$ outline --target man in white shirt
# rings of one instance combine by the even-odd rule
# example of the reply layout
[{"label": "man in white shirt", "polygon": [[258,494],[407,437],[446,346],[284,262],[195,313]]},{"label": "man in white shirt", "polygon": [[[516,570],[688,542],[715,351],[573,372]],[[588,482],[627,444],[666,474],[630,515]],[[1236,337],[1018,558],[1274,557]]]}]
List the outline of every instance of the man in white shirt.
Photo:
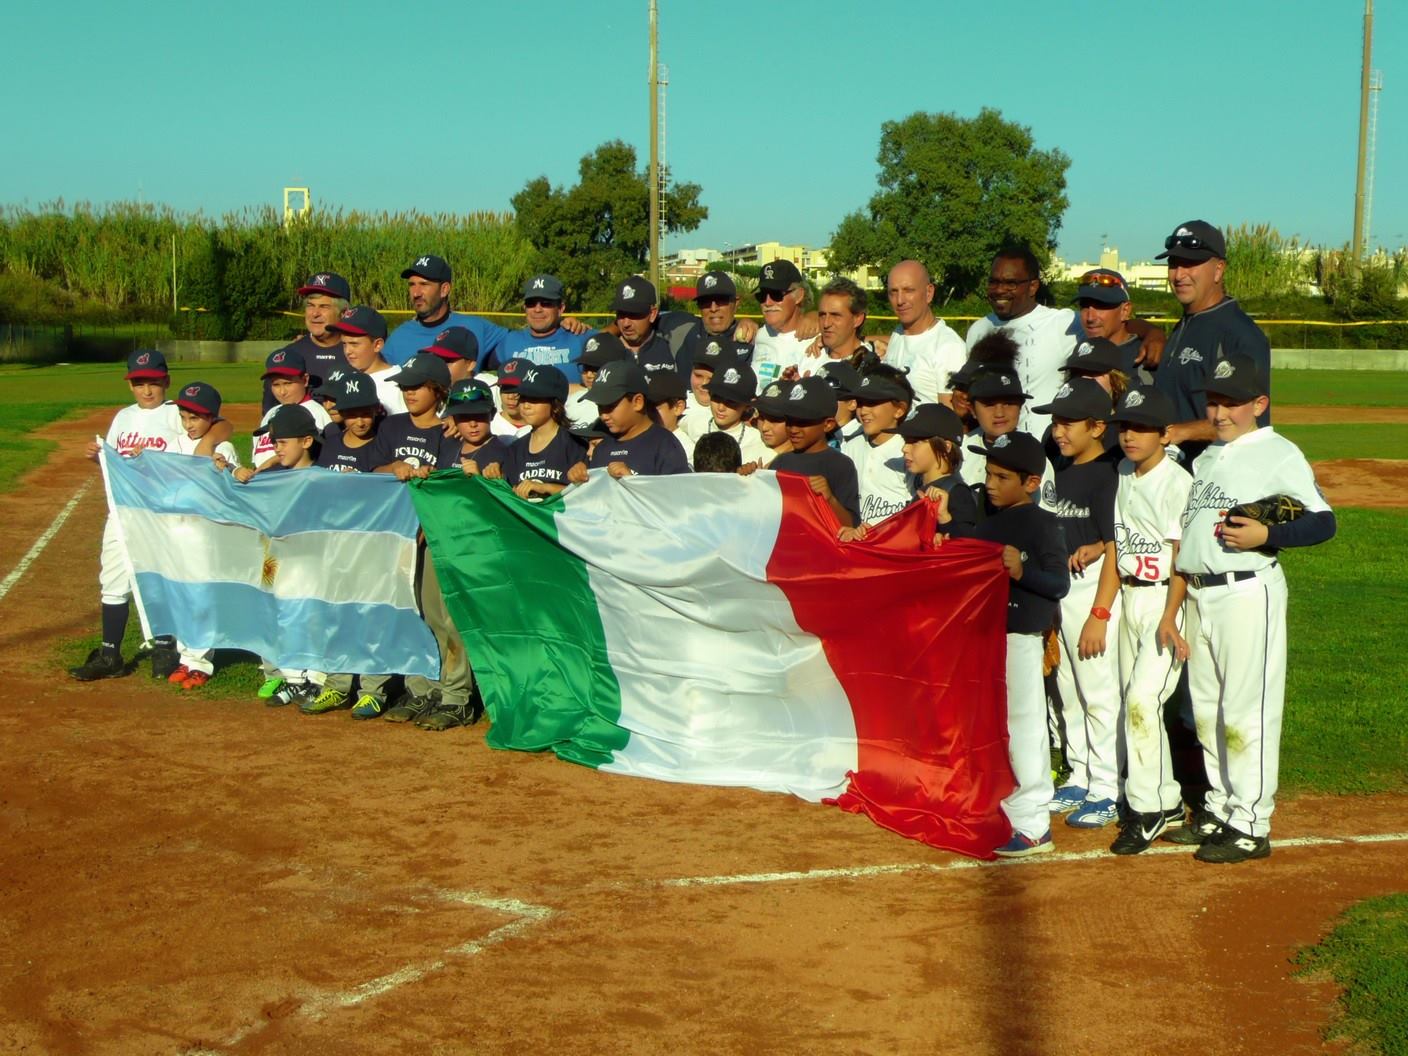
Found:
[{"label": "man in white shirt", "polygon": [[751,364],[758,380],[759,391],[780,378],[791,367],[805,374],[812,373],[816,364],[808,362],[805,352],[812,340],[798,337],[797,330],[802,318],[807,290],[800,272],[791,261],[777,260],[764,265],[760,276],[757,293],[765,323],[754,337],[754,354]]},{"label": "man in white shirt", "polygon": [[904,260],[891,269],[887,280],[889,300],[900,325],[891,336],[885,355],[885,363],[907,371],[919,404],[939,402],[952,407],[948,377],[963,367],[968,351],[962,338],[941,319],[936,317],[931,307],[935,288],[928,270],[918,261]]},{"label": "man in white shirt", "polygon": [[819,295],[818,316],[823,353],[820,364],[809,364],[808,372],[819,372],[821,364],[836,361],[848,361],[860,350],[873,351],[861,336],[867,318],[868,294],[853,280],[839,276],[826,285]]}]

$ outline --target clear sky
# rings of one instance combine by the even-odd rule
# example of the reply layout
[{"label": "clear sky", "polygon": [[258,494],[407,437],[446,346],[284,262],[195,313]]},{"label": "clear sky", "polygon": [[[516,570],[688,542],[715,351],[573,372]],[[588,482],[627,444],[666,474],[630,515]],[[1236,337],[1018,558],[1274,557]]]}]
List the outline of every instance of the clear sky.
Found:
[{"label": "clear sky", "polygon": [[[852,4],[661,0],[661,61],[669,67],[666,157],[677,176],[701,184],[711,219],[672,245],[720,247],[756,239],[824,245],[840,218],[874,192],[879,125],[921,109],[974,115],[984,104],[1031,128],[1041,148],[1061,147],[1072,159],[1060,252],[1070,260],[1091,259],[1107,239],[1129,260],[1148,259],[1176,222],[1200,216],[1216,223],[1265,222],[1315,243],[1343,244],[1352,225],[1363,0],[1234,0],[1226,3],[1148,2]],[[141,198],[213,213],[280,200],[282,186],[309,184],[318,205],[360,209],[501,210],[532,176],[570,184],[581,156],[612,137],[635,143],[644,164],[648,135],[647,0],[553,0],[404,5],[352,0],[332,4],[143,2],[5,0],[0,17],[6,48],[0,67],[0,204]],[[1408,3],[1380,1],[1376,11],[1375,66],[1383,71],[1372,242],[1408,244]]]}]

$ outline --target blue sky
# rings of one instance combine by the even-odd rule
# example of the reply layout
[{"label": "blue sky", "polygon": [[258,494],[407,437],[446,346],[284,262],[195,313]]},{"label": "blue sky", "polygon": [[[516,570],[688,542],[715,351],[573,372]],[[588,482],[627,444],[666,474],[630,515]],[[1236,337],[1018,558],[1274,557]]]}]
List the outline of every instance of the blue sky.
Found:
[{"label": "blue sky", "polygon": [[[921,109],[974,115],[984,104],[1031,128],[1040,147],[1061,147],[1072,159],[1060,250],[1069,260],[1089,259],[1107,236],[1128,260],[1148,259],[1175,223],[1198,216],[1224,225],[1262,221],[1315,243],[1347,242],[1352,222],[1362,0],[1128,3],[871,5],[862,17],[852,4],[661,0],[661,59],[669,68],[667,158],[677,176],[701,183],[711,219],[673,245],[719,247],[759,238],[824,245],[837,222],[874,192],[879,125]],[[0,167],[0,203],[142,198],[212,213],[278,200],[285,184],[309,184],[319,205],[362,209],[507,210],[511,195],[535,175],[571,183],[580,157],[611,137],[635,143],[644,162],[648,133],[646,0],[584,0],[402,6],[353,0],[331,5],[70,2],[7,1],[0,19],[7,45],[0,73],[5,164]],[[1408,242],[1408,139],[1390,133],[1408,125],[1408,4],[1378,4],[1374,64],[1383,71],[1372,240],[1395,246]]]}]

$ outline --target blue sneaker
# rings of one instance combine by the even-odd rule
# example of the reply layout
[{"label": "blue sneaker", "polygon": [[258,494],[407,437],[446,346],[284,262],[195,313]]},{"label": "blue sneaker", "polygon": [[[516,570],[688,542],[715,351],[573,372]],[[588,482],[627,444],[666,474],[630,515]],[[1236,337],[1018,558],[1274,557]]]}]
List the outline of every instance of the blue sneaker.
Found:
[{"label": "blue sneaker", "polygon": [[1115,800],[1108,799],[1086,800],[1072,813],[1066,819],[1066,824],[1071,827],[1093,829],[1101,828],[1118,820],[1119,812]]},{"label": "blue sneaker", "polygon": [[1014,832],[1013,836],[1006,844],[994,849],[993,853],[998,856],[1006,858],[1016,858],[1048,852],[1053,849],[1051,834],[1049,830],[1039,838],[1033,839],[1022,834]]},{"label": "blue sneaker", "polygon": [[1065,814],[1077,809],[1085,802],[1088,790],[1080,786],[1068,785],[1057,789],[1049,805],[1050,813]]}]

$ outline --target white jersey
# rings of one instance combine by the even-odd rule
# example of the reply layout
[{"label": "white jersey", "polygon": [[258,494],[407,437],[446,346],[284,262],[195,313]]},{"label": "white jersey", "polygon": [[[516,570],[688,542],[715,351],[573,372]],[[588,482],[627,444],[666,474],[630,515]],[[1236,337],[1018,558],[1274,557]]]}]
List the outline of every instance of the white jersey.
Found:
[{"label": "white jersey", "polygon": [[1253,502],[1272,495],[1285,494],[1298,499],[1310,513],[1331,510],[1319,490],[1312,469],[1298,448],[1271,428],[1263,426],[1228,443],[1214,443],[1193,462],[1194,478],[1182,519],[1182,539],[1176,565],[1180,572],[1217,574],[1235,571],[1258,571],[1268,568],[1276,561],[1272,554],[1256,551],[1236,551],[1224,547],[1220,534],[1225,511],[1242,502]]},{"label": "white jersey", "polygon": [[1004,321],[991,314],[976,321],[968,331],[965,345],[969,351],[982,337],[1000,328],[1020,346],[1016,369],[1025,390],[1032,398],[1023,405],[1019,428],[1038,437],[1044,436],[1051,416],[1032,412],[1032,406],[1049,404],[1064,381],[1062,367],[1084,335],[1078,320],[1071,309],[1055,309],[1039,305],[1030,312],[1016,319]]},{"label": "white jersey", "polygon": [[124,457],[129,457],[141,447],[159,451],[175,450],[178,442],[186,436],[175,402],[165,402],[156,407],[146,410],[134,403],[119,410],[114,417],[105,438],[105,443]]},{"label": "white jersey", "polygon": [[402,369],[395,366],[369,375],[376,387],[378,398],[383,406],[387,415],[406,413],[407,409],[402,392],[394,380]]},{"label": "white jersey", "polygon": [[[695,438],[685,434],[681,429],[676,429],[672,433],[683,449],[687,460],[692,471],[694,465],[694,451],[697,442]],[[744,462],[748,461],[745,456]]]},{"label": "white jersey", "polygon": [[[267,432],[255,436],[251,459],[251,464],[256,467],[261,466],[274,456],[274,442]],[[329,415],[319,402],[307,398],[299,404],[312,415],[319,437],[325,427],[332,423]],[[280,405],[274,405],[261,419],[260,428],[266,426]]]},{"label": "white jersey", "polygon": [[762,392],[767,385],[779,380],[782,373],[789,367],[797,367],[800,374],[807,375],[813,373],[823,360],[807,357],[806,350],[815,338],[800,339],[792,332],[786,333],[778,332],[770,326],[765,325],[759,328],[754,339],[754,349],[751,365],[758,378],[758,392]]},{"label": "white jersey", "polygon": [[1115,540],[1119,575],[1154,582],[1167,581],[1173,566],[1173,543],[1181,539],[1183,514],[1193,479],[1173,458],[1165,456],[1143,476],[1137,475],[1135,464],[1126,458],[1119,463],[1115,511]]},{"label": "white jersey", "polygon": [[939,395],[950,391],[949,376],[962,368],[967,358],[967,349],[962,338],[941,319],[936,319],[934,325],[920,334],[909,335],[898,329],[891,336],[884,359],[884,363],[908,371],[908,379],[915,391],[917,404],[936,403]]},{"label": "white jersey", "polygon": [[695,442],[714,427],[710,404],[697,404],[692,393],[686,397],[687,409],[679,419],[676,432],[682,439],[686,437]]},{"label": "white jersey", "polygon": [[[721,431],[733,437],[739,444],[743,465],[758,461],[765,466],[773,459],[774,453],[765,443],[757,429],[745,423],[741,422],[727,429],[720,428],[710,416],[708,425],[699,436]],[[677,437],[683,441],[684,437],[677,432]],[[689,446],[692,454],[693,442]]]},{"label": "white jersey", "polygon": [[863,433],[842,444],[841,452],[850,458],[856,466],[860,500],[860,523],[877,523],[905,508],[912,501],[904,462],[903,449],[905,442],[897,433],[879,445],[873,445]]},{"label": "white jersey", "polygon": [[492,435],[503,437],[507,440],[511,440],[529,433],[532,429],[526,423],[520,426],[515,425],[501,414],[497,414],[491,421],[490,426]]},{"label": "white jersey", "polygon": [[[231,442],[226,441],[217,445],[214,452],[215,455],[224,457],[231,466],[238,467],[240,463],[236,450]],[[178,454],[195,455],[200,439],[192,439],[183,432],[176,444],[174,449]]]},{"label": "white jersey", "polygon": [[[971,450],[972,446],[988,444],[980,430],[975,430],[965,436],[962,443],[963,457],[958,474],[965,484],[982,488],[986,482],[986,455]],[[1043,509],[1052,510],[1055,502],[1054,468],[1048,458],[1044,466],[1040,487],[1034,496],[1035,503]],[[977,495],[980,509],[985,504],[985,493]]]}]

